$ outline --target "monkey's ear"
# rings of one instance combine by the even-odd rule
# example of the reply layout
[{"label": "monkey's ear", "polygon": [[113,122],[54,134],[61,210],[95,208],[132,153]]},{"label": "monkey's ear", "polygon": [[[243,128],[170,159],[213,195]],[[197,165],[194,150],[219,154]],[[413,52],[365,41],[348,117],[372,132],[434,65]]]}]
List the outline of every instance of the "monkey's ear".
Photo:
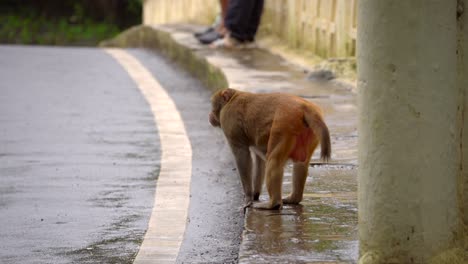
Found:
[{"label": "monkey's ear", "polygon": [[229,88],[226,89],[221,92],[221,96],[222,96],[225,102],[228,102],[234,94],[235,94],[236,90]]}]

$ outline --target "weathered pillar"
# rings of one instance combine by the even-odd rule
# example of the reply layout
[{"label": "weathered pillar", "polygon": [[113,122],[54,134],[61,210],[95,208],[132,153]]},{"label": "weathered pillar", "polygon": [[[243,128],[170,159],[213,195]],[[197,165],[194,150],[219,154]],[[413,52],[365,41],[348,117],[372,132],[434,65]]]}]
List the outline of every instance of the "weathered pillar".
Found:
[{"label": "weathered pillar", "polygon": [[468,253],[468,10],[468,0],[459,0],[457,8],[458,34],[458,43],[457,47],[458,63],[457,69],[458,79],[458,85],[460,92],[460,101],[461,106],[459,111],[460,117],[460,128],[461,142],[460,146],[461,152],[461,162],[458,186],[460,217],[460,236],[464,250]]},{"label": "weathered pillar", "polygon": [[359,102],[360,106],[359,129],[359,217],[360,263],[462,263],[463,252],[459,248],[459,217],[457,187],[460,163],[460,131],[457,119],[458,108],[460,104],[457,76],[457,0],[413,0],[409,1],[393,0],[358,0],[358,35],[357,46]]}]

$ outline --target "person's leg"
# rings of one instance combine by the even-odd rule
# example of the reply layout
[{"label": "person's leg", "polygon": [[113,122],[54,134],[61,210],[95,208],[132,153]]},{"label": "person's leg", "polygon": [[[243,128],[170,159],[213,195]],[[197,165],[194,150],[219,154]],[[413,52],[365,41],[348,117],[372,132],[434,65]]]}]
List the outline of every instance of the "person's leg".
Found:
[{"label": "person's leg", "polygon": [[222,18],[225,19],[226,17],[228,7],[229,3],[229,1],[227,0],[220,0],[221,12]]},{"label": "person's leg", "polygon": [[252,16],[252,13],[256,4],[256,0],[230,0],[229,3],[225,20],[225,26],[229,32],[230,36],[240,41],[247,41],[249,36],[248,31],[250,20],[249,18]]},{"label": "person's leg", "polygon": [[251,1],[255,3],[250,17],[249,20],[248,26],[246,30],[247,37],[246,38],[247,41],[254,41],[261,19],[262,13],[263,12],[264,0],[253,0]]},{"label": "person's leg", "polygon": [[217,21],[209,28],[202,32],[198,32],[194,34],[197,39],[203,44],[209,44],[219,39],[223,38],[226,33],[226,30],[224,24],[225,17],[226,17],[229,0],[219,0],[219,2],[221,9],[221,13],[218,17],[217,20],[219,19],[219,22]]},{"label": "person's leg", "polygon": [[217,29],[220,34],[224,35],[226,32],[226,31],[225,27],[224,22],[226,18],[228,6],[229,4],[229,0],[220,0],[221,14],[221,20],[219,25]]}]

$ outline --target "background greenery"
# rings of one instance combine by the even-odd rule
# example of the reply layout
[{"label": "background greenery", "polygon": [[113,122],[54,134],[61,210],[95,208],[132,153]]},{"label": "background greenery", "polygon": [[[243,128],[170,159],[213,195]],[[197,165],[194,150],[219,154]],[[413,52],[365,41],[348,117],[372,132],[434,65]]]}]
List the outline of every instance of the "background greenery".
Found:
[{"label": "background greenery", "polygon": [[100,41],[114,36],[121,31],[133,25],[140,24],[141,20],[142,0],[25,0],[21,1],[13,0],[0,0],[0,43],[27,44],[58,45],[78,45],[91,46],[95,45]]}]

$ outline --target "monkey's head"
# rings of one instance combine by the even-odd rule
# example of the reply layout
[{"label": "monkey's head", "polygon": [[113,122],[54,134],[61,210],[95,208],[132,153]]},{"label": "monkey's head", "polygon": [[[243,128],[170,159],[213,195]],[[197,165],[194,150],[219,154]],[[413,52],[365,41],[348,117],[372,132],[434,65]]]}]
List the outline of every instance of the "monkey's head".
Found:
[{"label": "monkey's head", "polygon": [[229,101],[236,92],[236,90],[228,88],[217,92],[211,97],[212,110],[209,115],[209,121],[211,125],[215,127],[219,127],[220,125],[220,113],[222,109]]}]

